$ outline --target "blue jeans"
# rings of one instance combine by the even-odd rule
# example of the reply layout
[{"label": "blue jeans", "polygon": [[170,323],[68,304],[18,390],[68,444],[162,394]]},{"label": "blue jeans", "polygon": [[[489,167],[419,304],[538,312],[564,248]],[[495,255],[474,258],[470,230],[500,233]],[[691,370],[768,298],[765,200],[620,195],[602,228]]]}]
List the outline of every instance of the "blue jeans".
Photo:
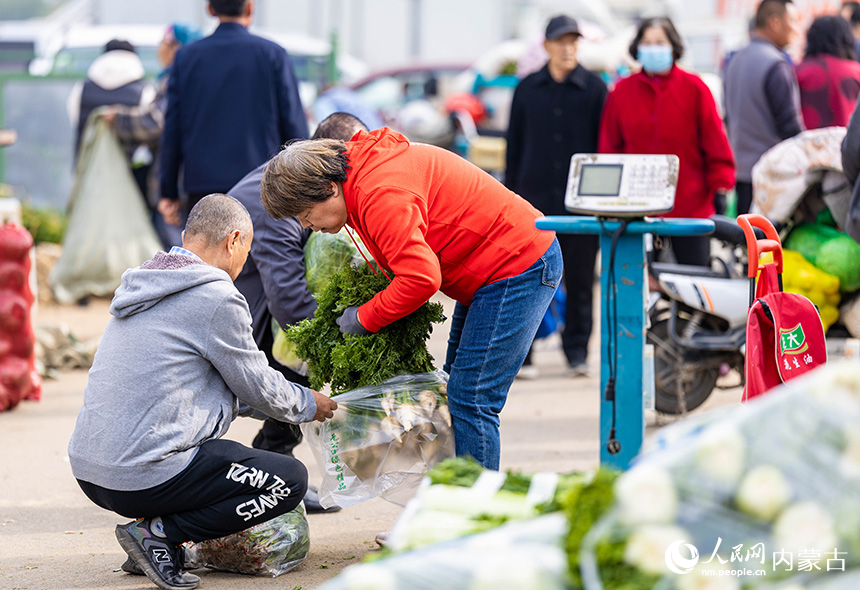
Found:
[{"label": "blue jeans", "polygon": [[453,315],[444,370],[449,373],[448,400],[453,426],[457,456],[470,455],[488,469],[499,470],[500,451],[499,415],[505,403],[508,392],[533,340],[537,330],[563,274],[562,258],[559,246],[556,239],[541,258],[520,275],[486,285],[477,290],[469,307],[457,302]]}]

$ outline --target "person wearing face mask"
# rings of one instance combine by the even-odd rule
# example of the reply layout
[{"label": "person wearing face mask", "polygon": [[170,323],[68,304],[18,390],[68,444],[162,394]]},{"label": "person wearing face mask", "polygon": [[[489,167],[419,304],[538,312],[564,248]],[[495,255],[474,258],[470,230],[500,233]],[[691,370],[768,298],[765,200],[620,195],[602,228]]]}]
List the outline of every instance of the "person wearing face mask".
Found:
[{"label": "person wearing face mask", "polygon": [[793,42],[798,33],[798,12],[791,0],[762,0],[756,12],[755,27],[750,43],[733,57],[726,68],[725,81],[726,122],[729,136],[737,161],[738,214],[747,213],[752,203],[752,169],[764,152],[783,140],[793,137],[803,130],[799,87],[796,74],[788,56],[783,50]]},{"label": "person wearing face mask", "polygon": [[[725,192],[735,184],[735,167],[732,152],[712,94],[706,85],[699,77],[680,68],[675,63],[683,55],[683,44],[672,22],[667,18],[650,18],[642,22],[630,47],[630,54],[643,66],[640,72],[619,81],[607,100],[601,123],[598,150],[603,153],[656,154],[675,154],[681,161],[674,208],[664,216],[679,218],[707,218],[725,207]],[[673,238],[672,243],[676,259],[680,264],[709,265],[710,241],[707,236]]]}]

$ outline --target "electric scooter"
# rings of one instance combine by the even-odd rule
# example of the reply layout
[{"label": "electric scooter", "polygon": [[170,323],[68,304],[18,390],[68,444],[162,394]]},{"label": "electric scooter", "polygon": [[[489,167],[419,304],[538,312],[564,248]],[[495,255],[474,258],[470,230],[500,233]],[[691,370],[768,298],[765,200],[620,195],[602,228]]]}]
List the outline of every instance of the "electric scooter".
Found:
[{"label": "electric scooter", "polygon": [[717,386],[718,377],[735,369],[743,384],[744,346],[749,297],[749,281],[743,272],[744,266],[742,245],[746,243],[743,233],[734,220],[721,216],[713,216],[715,228],[713,237],[727,244],[727,253],[713,260],[721,269],[659,262],[649,262],[649,326],[646,342],[654,346],[655,410],[668,414],[683,414],[700,406]]}]

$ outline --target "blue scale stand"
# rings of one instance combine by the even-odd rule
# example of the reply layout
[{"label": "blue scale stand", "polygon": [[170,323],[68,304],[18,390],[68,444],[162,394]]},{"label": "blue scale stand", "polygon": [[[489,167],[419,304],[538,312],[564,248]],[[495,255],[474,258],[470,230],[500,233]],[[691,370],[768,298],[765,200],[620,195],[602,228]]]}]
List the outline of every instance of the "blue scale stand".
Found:
[{"label": "blue scale stand", "polygon": [[[609,292],[610,279],[608,271],[613,235],[622,222],[616,219],[602,221],[594,217],[568,216],[548,216],[536,220],[536,228],[568,234],[596,234],[600,236],[601,263],[600,279],[601,309],[601,408],[600,416],[601,464],[623,470],[628,468],[641,449],[645,434],[643,392],[654,387],[643,382],[643,354],[647,324],[646,305],[647,294],[645,244],[644,235],[648,233],[663,236],[681,236],[704,235],[713,233],[714,223],[706,219],[642,219],[630,221],[617,241],[614,260],[616,324],[615,353],[616,367],[615,402],[607,400],[605,393],[610,374],[610,368],[607,348],[610,332],[606,314],[606,297]],[[609,445],[614,411],[615,415],[615,444]]]}]

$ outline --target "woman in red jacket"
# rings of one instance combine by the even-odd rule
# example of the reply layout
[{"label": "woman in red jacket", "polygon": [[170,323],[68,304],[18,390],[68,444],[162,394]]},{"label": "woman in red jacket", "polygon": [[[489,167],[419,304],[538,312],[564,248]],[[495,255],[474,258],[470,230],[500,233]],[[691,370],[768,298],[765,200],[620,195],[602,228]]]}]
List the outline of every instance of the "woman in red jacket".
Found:
[{"label": "woman in red jacket", "polygon": [[498,469],[500,452],[498,415],[562,275],[561,253],[554,233],[535,229],[535,221],[542,213],[489,175],[448,150],[422,144],[410,144],[405,137],[384,127],[369,133],[359,132],[347,144],[336,140],[314,140],[291,143],[268,163],[261,185],[262,204],[274,219],[296,216],[304,227],[335,234],[347,224],[358,233],[380,267],[394,273],[390,285],[364,305],[347,309],[337,321],[343,334],[371,334],[414,311],[440,290],[456,301],[444,369],[449,373],[448,396],[458,455],[471,455],[488,469]]},{"label": "woman in red jacket", "polygon": [[[735,185],[735,167],[731,149],[711,92],[699,77],[679,68],[675,63],[684,53],[680,37],[671,21],[666,18],[653,18],[643,21],[630,47],[630,53],[642,66],[642,71],[618,82],[608,98],[602,116],[598,148],[601,153],[674,154],[680,158],[680,170],[674,208],[666,217],[691,218],[707,218],[715,213],[717,204],[724,210],[725,192]],[[709,237],[673,238],[673,248],[678,263],[708,266],[710,253]]]}]

